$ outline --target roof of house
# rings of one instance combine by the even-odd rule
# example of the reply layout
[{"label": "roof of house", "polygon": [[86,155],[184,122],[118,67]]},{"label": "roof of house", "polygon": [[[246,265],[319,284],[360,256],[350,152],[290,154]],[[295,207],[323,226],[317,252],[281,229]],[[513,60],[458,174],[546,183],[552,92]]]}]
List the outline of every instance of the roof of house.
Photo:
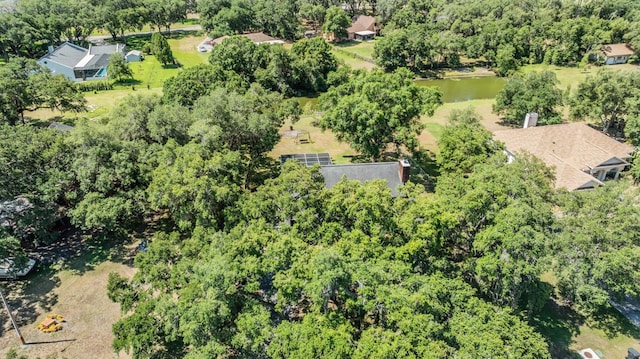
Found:
[{"label": "roof of house", "polygon": [[142,56],[142,52],[138,50],[132,50],[128,52],[127,51],[126,56],[132,55],[137,56]]},{"label": "roof of house", "polygon": [[64,66],[72,68],[76,66],[88,53],[88,49],[86,49],[68,42],[65,42],[54,50],[53,52],[47,54],[40,58],[40,60],[49,60],[55,62]]},{"label": "roof of house", "polygon": [[126,46],[126,45],[116,43],[118,44],[99,45],[91,46],[89,48],[89,54],[97,55],[102,54],[106,54],[110,55],[114,53],[123,52]]},{"label": "roof of house", "polygon": [[87,49],[68,42],[65,42],[52,52],[47,54],[39,59],[44,62],[51,61],[73,69],[98,69],[107,66],[109,61],[109,56],[114,53],[123,51],[125,46],[121,44],[109,45],[91,46]]},{"label": "roof of house", "polygon": [[629,48],[627,44],[623,43],[620,43],[616,44],[609,44],[603,45],[603,53],[608,57],[625,56],[629,56],[634,54],[635,52]]},{"label": "roof of house", "polygon": [[495,139],[504,142],[508,151],[514,153],[522,151],[526,151],[540,158],[546,165],[555,167],[556,175],[556,188],[565,188],[572,190],[592,186],[600,183],[596,178],[585,172],[608,163],[625,163],[631,157],[631,153],[635,150],[633,146],[619,142],[583,123],[569,123],[563,124],[496,131],[494,135]]},{"label": "roof of house", "polygon": [[[253,42],[257,44],[264,43],[285,43],[281,40],[279,40],[263,33],[264,32],[258,32],[254,33],[250,33],[237,35],[245,37],[249,39]],[[212,40],[212,45],[220,44],[226,39],[231,36],[226,35],[219,37]]]},{"label": "roof of house", "polygon": [[348,33],[352,33],[369,30],[374,32],[375,28],[376,20],[373,16],[359,15],[356,20],[352,22],[352,26],[346,29]]},{"label": "roof of house", "polygon": [[69,125],[64,124],[59,122],[53,122],[47,127],[50,129],[54,129],[58,130],[62,132],[67,132],[74,129],[74,127]]},{"label": "roof of house", "polygon": [[398,192],[397,188],[403,185],[400,175],[398,162],[381,162],[377,163],[368,163],[340,165],[329,165],[320,167],[320,173],[324,176],[325,186],[330,189],[341,180],[344,176],[350,180],[357,180],[363,183],[374,180],[382,179],[387,181],[387,185],[391,190],[393,196],[397,196]]}]

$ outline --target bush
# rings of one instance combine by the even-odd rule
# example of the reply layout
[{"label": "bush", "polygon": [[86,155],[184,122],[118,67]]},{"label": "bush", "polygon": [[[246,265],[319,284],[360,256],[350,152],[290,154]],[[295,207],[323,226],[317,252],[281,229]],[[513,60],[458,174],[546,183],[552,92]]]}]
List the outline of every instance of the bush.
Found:
[{"label": "bush", "polygon": [[142,53],[146,55],[151,55],[152,53],[151,47],[151,43],[147,41],[148,42],[145,42],[141,49]]},{"label": "bush", "polygon": [[113,89],[113,85],[111,82],[107,81],[92,81],[88,82],[82,82],[77,84],[78,88],[83,92],[87,92],[102,91],[111,90]]}]

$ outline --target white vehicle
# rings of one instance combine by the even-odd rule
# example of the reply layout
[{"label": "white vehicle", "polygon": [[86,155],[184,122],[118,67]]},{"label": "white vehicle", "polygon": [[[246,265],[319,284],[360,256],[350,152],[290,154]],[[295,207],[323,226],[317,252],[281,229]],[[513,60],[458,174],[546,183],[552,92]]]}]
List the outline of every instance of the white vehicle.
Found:
[{"label": "white vehicle", "polygon": [[198,47],[198,51],[203,52],[207,52],[207,50],[205,46],[201,45]]},{"label": "white vehicle", "polygon": [[33,259],[29,258],[27,264],[23,269],[19,270],[15,270],[14,266],[14,262],[12,258],[0,260],[0,279],[15,279],[26,276],[33,268],[37,262]]}]

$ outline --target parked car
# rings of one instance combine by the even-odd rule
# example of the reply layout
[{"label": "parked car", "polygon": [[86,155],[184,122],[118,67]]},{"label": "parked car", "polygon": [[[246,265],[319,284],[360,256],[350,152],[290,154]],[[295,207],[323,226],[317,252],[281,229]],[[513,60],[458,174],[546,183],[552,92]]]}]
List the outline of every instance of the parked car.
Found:
[{"label": "parked car", "polygon": [[201,45],[198,47],[198,51],[203,52],[207,52],[207,48],[205,46]]},{"label": "parked car", "polygon": [[0,279],[17,279],[25,276],[32,270],[36,263],[35,259],[28,258],[27,262],[25,267],[19,270],[16,270],[13,258],[9,258],[0,260]]}]

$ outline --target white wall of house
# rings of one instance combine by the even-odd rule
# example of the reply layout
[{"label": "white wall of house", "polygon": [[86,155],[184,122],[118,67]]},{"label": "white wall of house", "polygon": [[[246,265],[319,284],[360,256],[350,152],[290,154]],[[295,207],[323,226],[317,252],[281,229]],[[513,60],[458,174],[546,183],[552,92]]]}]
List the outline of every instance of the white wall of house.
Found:
[{"label": "white wall of house", "polygon": [[73,81],[79,81],[75,77],[73,69],[68,67],[52,61],[48,59],[41,59],[37,62],[42,66],[48,68],[54,74],[62,74],[69,79]]},{"label": "white wall of house", "polygon": [[622,64],[626,63],[628,60],[629,56],[616,56],[618,57],[610,56],[612,57],[607,57],[605,62],[607,65]]}]

